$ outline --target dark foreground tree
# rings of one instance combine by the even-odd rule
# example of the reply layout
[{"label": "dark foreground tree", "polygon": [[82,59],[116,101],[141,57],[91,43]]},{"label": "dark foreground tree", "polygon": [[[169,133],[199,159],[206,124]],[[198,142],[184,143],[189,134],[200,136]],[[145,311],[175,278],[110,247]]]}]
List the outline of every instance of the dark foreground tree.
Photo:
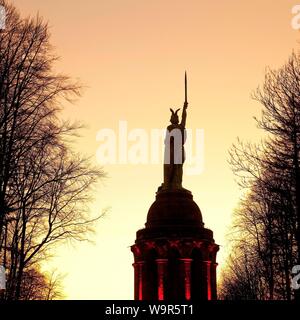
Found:
[{"label": "dark foreground tree", "polygon": [[[28,296],[22,289],[28,278],[38,274],[43,277],[37,270],[40,263],[47,258],[52,248],[59,242],[67,240],[85,240],[99,216],[91,217],[88,208],[88,203],[91,199],[90,194],[91,189],[103,172],[91,166],[89,160],[73,152],[69,144],[70,137],[75,137],[79,126],[60,121],[59,116],[63,101],[73,101],[80,93],[80,86],[64,75],[58,74],[54,71],[56,57],[49,41],[48,25],[40,17],[22,19],[14,7],[4,0],[0,0],[0,4],[6,8],[6,28],[0,31],[0,260],[8,270],[5,299],[20,299]],[[33,281],[31,285],[42,283]]]},{"label": "dark foreground tree", "polygon": [[[257,90],[255,97],[263,106],[261,119],[257,120],[259,127],[265,131],[267,138],[259,145],[244,144],[240,142],[232,148],[230,162],[235,173],[239,178],[239,183],[245,190],[245,196],[235,214],[233,251],[234,259],[239,259],[244,254],[240,247],[242,243],[247,243],[247,250],[251,252],[253,267],[250,271],[250,275],[256,276],[261,288],[266,288],[262,296],[259,288],[256,295],[261,299],[290,299],[294,296],[298,297],[297,292],[293,292],[291,285],[292,269],[294,265],[300,265],[300,174],[299,170],[300,160],[300,56],[293,53],[286,64],[277,71],[268,69],[263,87]],[[228,289],[232,284],[228,276],[223,285],[223,291],[228,293]],[[244,285],[244,281],[236,279],[235,285]],[[258,265],[261,272],[255,272]],[[229,263],[232,267],[232,259]]]},{"label": "dark foreground tree", "polygon": [[62,281],[63,277],[55,272],[48,274],[43,273],[37,269],[28,269],[24,274],[22,278],[21,289],[21,295],[20,300],[56,300],[64,298]]}]

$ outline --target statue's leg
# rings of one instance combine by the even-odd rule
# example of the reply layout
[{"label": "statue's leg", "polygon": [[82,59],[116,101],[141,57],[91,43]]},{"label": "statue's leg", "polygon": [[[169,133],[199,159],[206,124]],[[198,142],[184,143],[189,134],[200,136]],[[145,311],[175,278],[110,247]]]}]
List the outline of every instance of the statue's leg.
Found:
[{"label": "statue's leg", "polygon": [[177,189],[181,189],[182,187],[182,180],[183,170],[182,168],[183,166],[179,164],[175,164],[177,165],[174,165],[174,175],[172,183],[173,188]]},{"label": "statue's leg", "polygon": [[168,164],[164,164],[164,180],[163,187],[166,188],[167,188],[170,183],[170,165]]},{"label": "statue's leg", "polygon": [[183,165],[181,164],[182,165],[178,165],[178,185],[181,189],[182,188],[183,172]]}]

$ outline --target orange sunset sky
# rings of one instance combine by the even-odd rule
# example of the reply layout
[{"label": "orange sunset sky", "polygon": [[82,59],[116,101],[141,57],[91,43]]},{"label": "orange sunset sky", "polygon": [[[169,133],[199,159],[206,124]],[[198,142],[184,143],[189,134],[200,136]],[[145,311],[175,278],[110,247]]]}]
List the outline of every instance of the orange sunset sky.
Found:
[{"label": "orange sunset sky", "polygon": [[[52,43],[61,58],[57,65],[58,70],[80,80],[86,87],[81,98],[73,105],[66,104],[62,116],[75,121],[81,121],[87,126],[73,145],[77,151],[93,156],[93,161],[97,165],[96,152],[100,145],[96,138],[97,132],[104,128],[112,128],[118,133],[119,121],[128,121],[128,130],[141,127],[149,132],[153,128],[166,128],[170,116],[169,107],[182,107],[184,96],[184,71],[187,70],[189,79],[189,103],[187,127],[193,130],[204,129],[204,170],[200,175],[184,176],[184,187],[192,191],[195,199],[201,209],[206,227],[213,229],[215,240],[220,246],[218,258],[220,272],[226,255],[226,233],[229,229],[232,214],[241,194],[228,164],[228,150],[237,137],[257,142],[263,134],[256,126],[253,116],[260,114],[261,106],[250,98],[255,88],[263,82],[266,66],[277,68],[285,62],[292,50],[299,50],[299,32],[291,28],[292,8],[298,2],[287,0],[218,0],[87,0],[83,1],[63,0],[12,0],[13,4],[18,8],[23,16],[40,14],[51,25]],[[66,276],[64,282],[66,299],[133,299],[133,257],[129,247],[134,243],[136,231],[143,227],[149,207],[154,200],[157,187],[162,183],[162,164],[146,164],[140,165],[119,164],[103,166],[109,177],[100,183],[95,191],[95,199],[90,209],[95,215],[110,206],[109,214],[98,223],[93,240],[95,244],[83,243],[59,246],[56,256],[43,267],[46,269],[56,268]]]}]

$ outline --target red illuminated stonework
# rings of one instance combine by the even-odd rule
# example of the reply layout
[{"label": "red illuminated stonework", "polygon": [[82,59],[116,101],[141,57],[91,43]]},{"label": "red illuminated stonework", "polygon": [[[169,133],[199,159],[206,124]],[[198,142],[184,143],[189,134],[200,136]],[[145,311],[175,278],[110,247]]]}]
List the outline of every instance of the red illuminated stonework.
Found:
[{"label": "red illuminated stonework", "polygon": [[138,231],[135,243],[131,248],[134,255],[135,288],[134,286],[135,300],[195,300],[217,300],[216,275],[216,256],[219,246],[215,244],[212,231],[205,228],[202,219],[202,215],[198,206],[193,200],[192,192],[184,189],[178,190],[161,190],[157,192],[156,200],[149,209],[145,228]]}]

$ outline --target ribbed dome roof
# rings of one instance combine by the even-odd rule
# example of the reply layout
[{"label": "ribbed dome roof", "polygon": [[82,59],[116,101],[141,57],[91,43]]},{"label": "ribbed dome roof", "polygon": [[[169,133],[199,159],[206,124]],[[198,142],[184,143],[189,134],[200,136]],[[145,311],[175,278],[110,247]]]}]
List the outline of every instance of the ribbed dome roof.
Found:
[{"label": "ribbed dome roof", "polygon": [[191,193],[187,190],[175,190],[173,191],[169,190],[167,191],[160,191],[157,193],[155,202],[152,205],[149,210],[147,218],[146,228],[151,228],[171,226],[180,226],[203,227],[202,215],[200,210],[197,204],[193,201],[193,197]]}]

